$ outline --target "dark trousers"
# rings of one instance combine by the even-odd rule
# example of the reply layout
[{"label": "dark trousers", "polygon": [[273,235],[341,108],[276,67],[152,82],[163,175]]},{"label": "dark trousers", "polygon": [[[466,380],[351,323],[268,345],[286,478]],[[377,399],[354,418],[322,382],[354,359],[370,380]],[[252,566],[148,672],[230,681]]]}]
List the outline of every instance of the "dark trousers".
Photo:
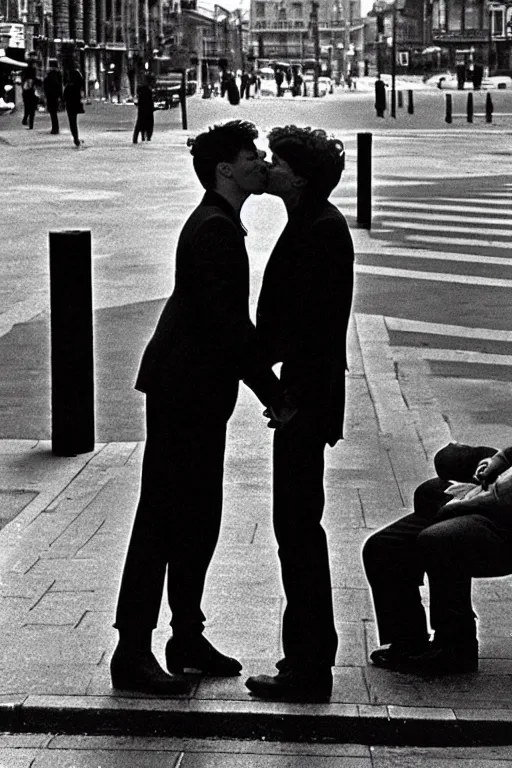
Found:
[{"label": "dark trousers", "polygon": [[47,109],[50,116],[51,122],[51,131],[54,135],[59,133],[58,107],[58,102],[53,100],[47,99]]},{"label": "dark trousers", "polygon": [[140,132],[142,141],[146,140],[150,141],[152,137],[154,128],[154,117],[152,113],[149,115],[138,116],[135,126],[133,136],[133,143],[137,143]]},{"label": "dark trousers", "polygon": [[471,600],[471,581],[473,577],[487,577],[502,576],[512,572],[512,552],[509,532],[483,515],[473,514],[433,523],[432,518],[439,509],[451,499],[445,492],[449,482],[438,478],[422,483],[416,490],[414,503],[415,513],[407,515],[372,535],[366,542],[363,549],[363,562],[372,593],[381,645],[396,642],[417,642],[428,638],[426,617],[419,589],[427,572],[430,592],[430,623],[439,641],[470,640],[476,636],[475,617]]},{"label": "dark trousers", "polygon": [[183,412],[172,408],[165,395],[148,394],[146,405],[147,436],[143,462],[140,497],[125,563],[118,601],[115,627],[126,633],[148,632],[156,627],[162,598],[165,574],[167,569],[168,599],[172,614],[173,632],[189,636],[203,632],[205,616],[200,609],[206,575],[219,535],[223,494],[223,468],[227,419],[212,420],[199,415],[183,417]]},{"label": "dark trousers", "polygon": [[283,647],[286,659],[292,664],[311,669],[334,665],[338,642],[334,622],[329,561],[326,535],[321,523],[324,506],[324,490],[323,485],[325,437],[312,414],[300,412],[285,426],[275,431],[273,455],[273,519],[281,566],[282,579],[286,600],[282,630]]},{"label": "dark trousers", "polygon": [[34,93],[29,90],[23,92],[22,96],[24,105],[24,115],[22,121],[22,125],[28,125],[29,129],[33,129],[34,123],[35,114],[37,106],[37,100]]},{"label": "dark trousers", "polygon": [[66,108],[68,119],[69,126],[75,145],[79,145],[80,142],[79,137],[77,119],[77,114],[76,110],[72,109]]}]

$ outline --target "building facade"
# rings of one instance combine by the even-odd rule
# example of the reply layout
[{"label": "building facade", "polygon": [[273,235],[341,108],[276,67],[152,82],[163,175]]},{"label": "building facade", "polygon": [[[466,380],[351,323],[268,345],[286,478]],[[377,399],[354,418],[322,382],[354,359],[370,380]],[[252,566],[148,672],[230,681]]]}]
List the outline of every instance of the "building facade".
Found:
[{"label": "building facade", "polygon": [[[289,64],[301,64],[307,68],[315,59],[315,30],[312,21],[312,0],[251,0],[250,11],[249,47],[259,66],[275,63]],[[360,63],[364,58],[364,42],[360,0],[318,0],[318,46],[321,71],[337,77],[342,72],[353,70],[359,71]]]}]

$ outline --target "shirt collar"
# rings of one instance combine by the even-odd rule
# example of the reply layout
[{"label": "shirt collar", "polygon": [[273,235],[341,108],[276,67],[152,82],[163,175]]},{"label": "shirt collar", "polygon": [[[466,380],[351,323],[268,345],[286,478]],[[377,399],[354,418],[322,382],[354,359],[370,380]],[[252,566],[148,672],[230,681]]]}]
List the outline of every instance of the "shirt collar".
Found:
[{"label": "shirt collar", "polygon": [[241,221],[239,216],[227,199],[213,190],[207,190],[203,197],[202,203],[205,205],[213,205],[220,208],[228,215],[229,215],[241,230],[245,237],[247,234],[247,230]]}]

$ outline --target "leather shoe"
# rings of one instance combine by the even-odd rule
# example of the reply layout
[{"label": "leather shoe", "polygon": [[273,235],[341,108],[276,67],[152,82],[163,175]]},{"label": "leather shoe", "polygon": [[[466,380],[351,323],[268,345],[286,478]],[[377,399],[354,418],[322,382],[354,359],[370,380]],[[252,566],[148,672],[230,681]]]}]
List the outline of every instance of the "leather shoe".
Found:
[{"label": "leather shoe", "polygon": [[240,662],[233,658],[225,655],[218,651],[202,634],[193,638],[183,638],[173,636],[169,640],[166,647],[166,661],[169,672],[181,674],[187,669],[194,669],[211,676],[235,676],[239,674],[242,668]]},{"label": "leather shoe", "polygon": [[264,698],[286,701],[305,702],[319,702],[328,701],[331,697],[333,682],[331,668],[314,675],[305,675],[295,672],[287,666],[285,670],[281,670],[276,676],[264,675],[249,677],[246,682],[246,686],[254,695]]},{"label": "leather shoe", "polygon": [[410,643],[403,643],[397,642],[393,643],[388,646],[377,649],[370,654],[370,659],[374,665],[382,668],[400,671],[406,668],[411,657],[418,657],[429,649],[430,645],[430,641],[426,640],[424,642]]},{"label": "leather shoe", "polygon": [[189,681],[169,675],[161,668],[151,651],[135,652],[126,651],[118,646],[114,652],[110,664],[111,681],[114,688],[134,691],[157,695],[172,695],[188,693],[190,689]]},{"label": "leather shoe", "polygon": [[414,674],[432,677],[464,673],[473,673],[478,671],[478,642],[475,640],[471,642],[443,644],[434,640],[430,644],[430,648],[422,654],[416,657],[411,657],[408,661],[408,671]]}]

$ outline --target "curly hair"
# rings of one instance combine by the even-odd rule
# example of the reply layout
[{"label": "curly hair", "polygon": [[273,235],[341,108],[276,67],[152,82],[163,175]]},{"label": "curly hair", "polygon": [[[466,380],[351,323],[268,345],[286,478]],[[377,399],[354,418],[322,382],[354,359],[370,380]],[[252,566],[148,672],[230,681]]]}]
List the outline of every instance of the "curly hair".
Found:
[{"label": "curly hair", "polygon": [[255,148],[254,142],[258,135],[258,130],[252,122],[238,119],[221,124],[216,124],[194,138],[187,141],[187,146],[191,147],[190,151],[193,157],[193,165],[200,182],[205,189],[214,189],[216,181],[215,171],[218,163],[223,162],[233,162],[242,150],[251,150]]},{"label": "curly hair", "polygon": [[345,166],[345,152],[343,142],[333,137],[329,137],[323,129],[302,128],[291,124],[283,127],[275,127],[268,133],[268,141],[270,150],[287,162],[295,173],[305,179],[308,183],[308,189],[313,194],[326,199],[339,182]]}]

